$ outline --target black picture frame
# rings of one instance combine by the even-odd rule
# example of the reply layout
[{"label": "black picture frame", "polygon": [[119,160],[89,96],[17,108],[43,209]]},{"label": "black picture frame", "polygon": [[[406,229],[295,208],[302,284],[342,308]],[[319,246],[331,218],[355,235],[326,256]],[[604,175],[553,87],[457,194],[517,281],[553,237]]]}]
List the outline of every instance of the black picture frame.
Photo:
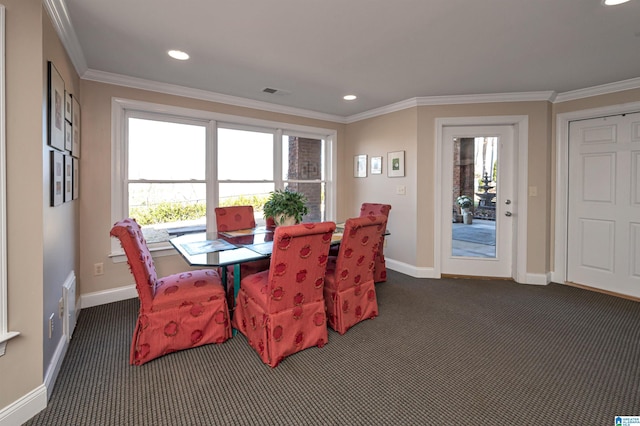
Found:
[{"label": "black picture frame", "polygon": [[61,151],[65,149],[65,85],[64,81],[55,67],[53,63],[49,60],[48,65],[48,145]]}]

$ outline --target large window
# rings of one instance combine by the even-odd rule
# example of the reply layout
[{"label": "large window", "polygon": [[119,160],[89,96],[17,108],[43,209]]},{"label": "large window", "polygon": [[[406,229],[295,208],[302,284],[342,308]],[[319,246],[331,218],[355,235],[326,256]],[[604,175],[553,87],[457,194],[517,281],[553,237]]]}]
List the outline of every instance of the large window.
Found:
[{"label": "large window", "polygon": [[147,242],[166,241],[175,228],[204,228],[206,224],[206,125],[175,120],[164,116],[155,117],[143,114],[129,113],[127,117],[127,153],[128,163],[127,172],[128,216],[134,217],[143,228]]},{"label": "large window", "polygon": [[[136,218],[141,225],[151,248],[166,248],[168,238],[182,233],[215,229],[214,207],[234,205],[253,205],[257,224],[264,223],[262,207],[270,191],[289,187],[305,194],[309,201],[309,213],[303,220],[318,221],[334,217],[334,205],[331,187],[335,179],[332,167],[336,131],[284,124],[139,102],[115,99],[112,105],[113,137],[112,186],[112,222],[128,216]],[[112,246],[112,252],[121,252],[117,241]]]}]

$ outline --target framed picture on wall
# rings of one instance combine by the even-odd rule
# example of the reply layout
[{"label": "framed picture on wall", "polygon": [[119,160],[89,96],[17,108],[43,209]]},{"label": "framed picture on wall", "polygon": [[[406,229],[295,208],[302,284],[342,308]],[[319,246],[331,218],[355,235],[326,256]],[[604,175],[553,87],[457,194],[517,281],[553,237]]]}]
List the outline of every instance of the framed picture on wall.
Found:
[{"label": "framed picture on wall", "polygon": [[354,177],[367,177],[367,155],[356,155],[354,158]]},{"label": "framed picture on wall", "polygon": [[72,126],[70,122],[69,121],[65,121],[65,144],[64,149],[68,151],[72,151]]},{"label": "framed picture on wall", "polygon": [[62,204],[64,200],[64,156],[61,152],[55,151],[50,151],[51,161],[50,167],[51,171],[51,177],[50,181],[51,187],[51,206],[58,206]]},{"label": "framed picture on wall", "polygon": [[72,170],[73,172],[72,157],[69,155],[64,154],[64,202],[68,202],[72,200],[73,188],[72,186],[73,182],[73,177]]},{"label": "framed picture on wall", "polygon": [[372,175],[377,174],[382,174],[382,158],[383,157],[380,156],[376,157],[371,157],[371,173]]},{"label": "framed picture on wall", "polygon": [[53,147],[60,150],[64,150],[65,144],[65,113],[64,109],[65,89],[65,83],[52,62],[48,61],[48,144]]},{"label": "framed picture on wall", "polygon": [[72,120],[72,97],[71,93],[70,93],[65,90],[65,120],[69,122],[73,121]]},{"label": "framed picture on wall", "polygon": [[388,153],[388,167],[387,169],[388,177],[405,177],[405,151],[397,151]]},{"label": "framed picture on wall", "polygon": [[81,127],[81,116],[80,105],[76,97],[72,97],[72,144],[71,153],[73,157],[78,158],[80,157]]},{"label": "framed picture on wall", "polygon": [[79,198],[79,160],[76,158],[72,158],[72,162],[73,168],[72,172],[73,176],[73,190],[72,199],[75,200]]}]

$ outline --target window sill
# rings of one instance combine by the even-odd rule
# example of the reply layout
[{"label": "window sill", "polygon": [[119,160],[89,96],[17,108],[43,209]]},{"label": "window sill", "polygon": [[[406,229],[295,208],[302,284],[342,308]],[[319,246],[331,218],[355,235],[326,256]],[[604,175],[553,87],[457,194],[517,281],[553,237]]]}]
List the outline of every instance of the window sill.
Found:
[{"label": "window sill", "polygon": [[[153,257],[159,257],[176,255],[177,253],[175,249],[169,242],[160,243],[148,248]],[[121,249],[110,252],[109,257],[112,259],[113,263],[122,263],[127,261],[126,255],[122,249]]]},{"label": "window sill", "polygon": [[5,353],[5,351],[8,340],[19,335],[21,333],[17,332],[7,332],[1,335],[0,336],[0,356],[3,356]]}]

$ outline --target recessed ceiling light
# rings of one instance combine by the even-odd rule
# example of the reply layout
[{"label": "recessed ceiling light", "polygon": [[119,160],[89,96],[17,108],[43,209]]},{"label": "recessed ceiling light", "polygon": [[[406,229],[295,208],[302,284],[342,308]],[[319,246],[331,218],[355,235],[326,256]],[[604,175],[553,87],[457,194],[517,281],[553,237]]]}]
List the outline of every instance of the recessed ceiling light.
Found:
[{"label": "recessed ceiling light", "polygon": [[622,4],[627,2],[630,0],[603,0],[603,4],[607,6],[612,6]]},{"label": "recessed ceiling light", "polygon": [[345,95],[343,98],[343,99],[348,101],[357,99],[357,96],[355,95]]},{"label": "recessed ceiling light", "polygon": [[185,60],[189,59],[189,55],[185,52],[178,50],[170,50],[169,52],[168,50],[168,55],[175,59],[180,60]]}]

